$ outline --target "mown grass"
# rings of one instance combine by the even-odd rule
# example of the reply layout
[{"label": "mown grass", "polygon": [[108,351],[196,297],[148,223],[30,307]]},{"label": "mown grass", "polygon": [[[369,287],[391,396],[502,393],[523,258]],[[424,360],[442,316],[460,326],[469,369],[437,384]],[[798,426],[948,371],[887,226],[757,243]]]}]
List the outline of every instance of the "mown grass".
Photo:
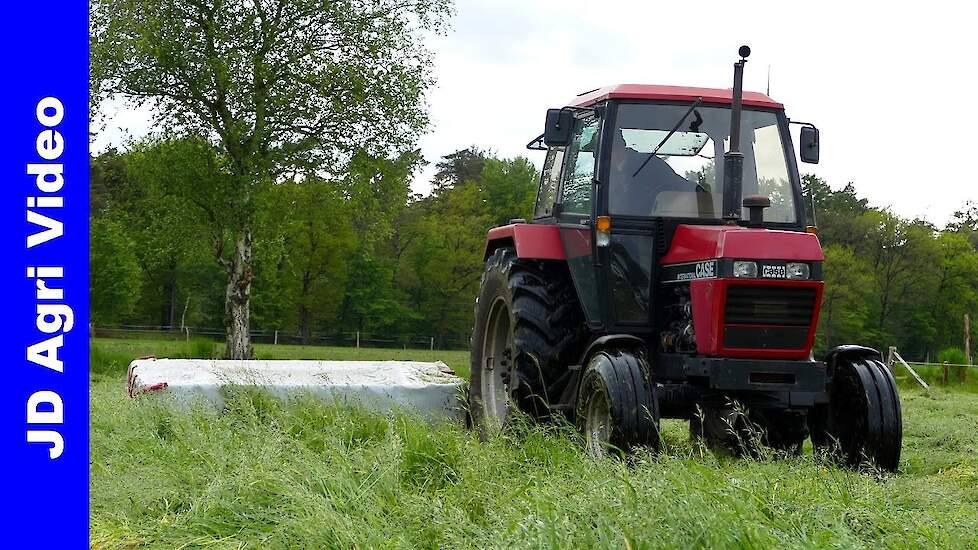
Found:
[{"label": "mown grass", "polygon": [[[447,424],[430,426],[408,415],[379,416],[356,410],[332,407],[305,398],[283,403],[256,392],[237,392],[222,411],[172,412],[153,399],[129,400],[123,395],[125,368],[131,358],[152,353],[174,356],[189,350],[166,343],[99,340],[93,343],[91,478],[91,533],[93,546],[105,548],[160,547],[272,548],[513,547],[527,548],[870,547],[978,547],[978,395],[934,389],[926,392],[909,389],[903,392],[906,422],[904,456],[899,474],[842,470],[810,457],[747,461],[718,457],[689,442],[684,423],[664,422],[664,452],[657,456],[641,455],[629,464],[616,459],[594,460],[582,455],[577,432],[566,426],[524,426],[484,443],[463,428]],[[308,348],[257,350],[266,358],[303,355],[336,359],[432,358],[431,352]],[[435,352],[435,356],[463,373],[467,354]]]}]

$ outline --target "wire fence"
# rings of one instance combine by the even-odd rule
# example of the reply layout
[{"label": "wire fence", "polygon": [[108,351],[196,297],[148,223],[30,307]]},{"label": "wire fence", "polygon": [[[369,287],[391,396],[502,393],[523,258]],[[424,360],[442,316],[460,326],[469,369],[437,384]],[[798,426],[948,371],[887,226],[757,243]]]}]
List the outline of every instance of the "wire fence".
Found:
[{"label": "wire fence", "polygon": [[886,364],[891,371],[902,365],[918,384],[925,389],[931,384],[936,383],[946,386],[950,384],[969,384],[969,378],[973,378],[976,374],[968,372],[978,367],[978,365],[970,364],[957,364],[946,362],[939,363],[914,361],[907,361],[901,356],[896,347],[892,346],[888,350]]},{"label": "wire fence", "polygon": [[[467,336],[453,335],[386,335],[357,331],[320,334],[314,333],[304,337],[292,331],[274,330],[250,330],[251,343],[278,345],[302,345],[348,347],[455,350],[468,349],[469,341]],[[101,326],[90,325],[89,330],[90,337],[121,338],[145,338],[175,340],[189,340],[193,338],[204,338],[220,341],[225,339],[225,328],[161,326],[143,325],[111,325]]]}]

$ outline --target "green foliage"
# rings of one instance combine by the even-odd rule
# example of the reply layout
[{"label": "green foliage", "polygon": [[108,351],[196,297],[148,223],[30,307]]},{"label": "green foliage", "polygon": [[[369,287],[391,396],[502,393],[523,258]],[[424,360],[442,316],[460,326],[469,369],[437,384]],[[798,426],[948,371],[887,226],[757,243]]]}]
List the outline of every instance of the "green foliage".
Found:
[{"label": "green foliage", "polygon": [[218,358],[219,354],[216,349],[216,344],[212,339],[199,337],[195,337],[187,341],[187,346],[186,357],[194,359],[209,359]]},{"label": "green foliage", "polygon": [[951,347],[941,350],[937,355],[937,362],[941,363],[945,363],[960,365],[966,364],[966,355],[962,349],[955,347]]},{"label": "green foliage", "polygon": [[[355,241],[348,205],[337,185],[315,178],[300,182],[283,182],[269,191],[268,205],[261,213],[262,236],[270,241],[267,247],[259,242],[257,248],[261,253],[269,249],[268,255],[259,259],[256,279],[259,289],[256,295],[256,310],[261,311],[267,302],[267,318],[298,328],[299,335],[307,342],[314,327],[324,320],[335,318],[341,304],[347,276],[347,258],[354,251]],[[263,288],[268,281],[268,289]]]},{"label": "green foliage", "polygon": [[254,242],[268,237],[256,233],[261,199],[275,182],[356,171],[357,154],[375,158],[399,158],[412,149],[427,120],[422,94],[432,83],[430,53],[420,41],[425,32],[439,31],[451,8],[448,0],[401,2],[394,0],[206,0],[198,2],[174,2],[167,0],[96,0],[91,7],[91,85],[93,104],[109,97],[151,107],[167,132],[188,139],[169,139],[149,147],[156,178],[182,186],[197,215],[207,221],[215,259],[226,274],[224,309],[228,357],[247,358],[251,352],[249,337]]},{"label": "green foliage", "polygon": [[874,208],[857,196],[851,183],[839,191],[832,190],[824,180],[809,175],[802,178],[807,202],[814,196],[820,238],[826,254],[824,273],[826,284],[817,342],[818,352],[842,343],[863,343],[882,349],[895,344],[905,357],[922,360],[934,357],[939,349],[963,343],[963,314],[978,311],[978,253],[971,241],[969,210],[966,206],[943,232],[922,220],[905,220],[886,210]]},{"label": "green foliage", "polygon": [[120,322],[132,313],[139,297],[141,272],[136,253],[136,245],[122,224],[113,220],[111,213],[94,219],[91,225],[90,281],[91,321],[96,324]]},{"label": "green foliage", "polygon": [[[390,159],[373,157],[362,151],[354,155],[345,175],[332,179],[315,176],[282,181],[255,194],[253,320],[257,329],[278,330],[308,342],[313,336],[357,330],[399,342],[408,336],[434,336],[438,345],[464,346],[472,326],[472,299],[477,293],[486,230],[517,217],[531,218],[537,182],[534,166],[525,158],[504,159],[472,148],[447,155],[440,165],[441,182],[429,197],[409,196],[410,176],[419,159],[415,151]],[[104,297],[93,297],[95,318],[104,322],[132,321],[144,324],[217,327],[224,313],[220,267],[213,263],[214,252],[231,239],[215,208],[213,219],[201,205],[220,205],[225,156],[202,140],[150,138],[123,154],[113,150],[93,160],[93,201],[100,205],[94,214],[93,267],[127,270],[131,277],[111,277]],[[972,241],[967,208],[943,232],[920,220],[904,220],[857,197],[851,184],[837,191],[815,177],[804,177],[806,190],[814,193],[820,233],[826,257],[823,269],[826,284],[816,343],[816,355],[838,344],[861,343],[884,349],[895,344],[909,360],[933,359],[940,349],[963,344],[963,314],[978,312],[978,254]],[[102,259],[120,257],[111,265]]]},{"label": "green foliage", "polygon": [[846,343],[859,342],[867,333],[869,306],[868,302],[872,294],[872,273],[870,265],[856,256],[850,249],[840,245],[829,244],[824,247],[825,260],[823,267],[825,284],[819,323],[818,355],[834,346]]},{"label": "green foliage", "polygon": [[[397,340],[403,335],[435,336],[439,346],[465,343],[471,329],[472,301],[483,265],[485,231],[515,217],[531,217],[538,176],[527,158],[501,159],[487,153],[451,154],[453,169],[469,178],[456,184],[447,179],[432,197],[408,197],[411,173],[420,157],[413,151],[393,159],[375,158],[362,151],[354,155],[344,176],[334,179],[313,176],[280,182],[257,190],[254,195],[253,320],[255,328],[284,331],[307,342],[316,334],[359,330]],[[132,310],[132,320],[144,324],[218,327],[224,314],[221,269],[212,259],[232,242],[230,213],[220,208],[229,178],[221,167],[228,159],[199,138],[150,138],[133,145],[127,153],[110,152],[92,160],[93,171],[107,176],[97,178],[102,217],[111,214],[129,229],[125,233],[140,245],[135,247],[142,298]]]}]

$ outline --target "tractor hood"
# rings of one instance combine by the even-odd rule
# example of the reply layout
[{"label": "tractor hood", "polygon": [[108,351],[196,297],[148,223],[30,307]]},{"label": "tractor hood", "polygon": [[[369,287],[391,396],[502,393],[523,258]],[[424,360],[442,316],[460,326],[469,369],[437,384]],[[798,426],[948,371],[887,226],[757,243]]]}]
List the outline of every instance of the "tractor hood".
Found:
[{"label": "tractor hood", "polygon": [[674,234],[669,251],[661,260],[661,264],[672,264],[694,262],[721,258],[775,260],[821,261],[825,258],[816,235],[803,232],[765,229],[726,225],[707,226],[695,225],[679,225]]}]

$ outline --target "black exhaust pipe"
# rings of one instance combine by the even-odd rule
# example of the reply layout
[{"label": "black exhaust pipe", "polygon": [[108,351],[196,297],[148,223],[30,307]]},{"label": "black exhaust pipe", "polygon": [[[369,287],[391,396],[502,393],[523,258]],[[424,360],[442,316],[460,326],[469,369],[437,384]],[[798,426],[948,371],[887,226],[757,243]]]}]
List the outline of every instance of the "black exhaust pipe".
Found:
[{"label": "black exhaust pipe", "polygon": [[742,101],[743,71],[746,59],[750,54],[750,48],[745,45],[739,48],[739,54],[741,58],[734,66],[734,81],[732,95],[730,135],[730,150],[724,154],[723,181],[723,194],[722,217],[728,223],[735,224],[741,219],[742,203],[743,156],[740,151],[740,136]]}]

